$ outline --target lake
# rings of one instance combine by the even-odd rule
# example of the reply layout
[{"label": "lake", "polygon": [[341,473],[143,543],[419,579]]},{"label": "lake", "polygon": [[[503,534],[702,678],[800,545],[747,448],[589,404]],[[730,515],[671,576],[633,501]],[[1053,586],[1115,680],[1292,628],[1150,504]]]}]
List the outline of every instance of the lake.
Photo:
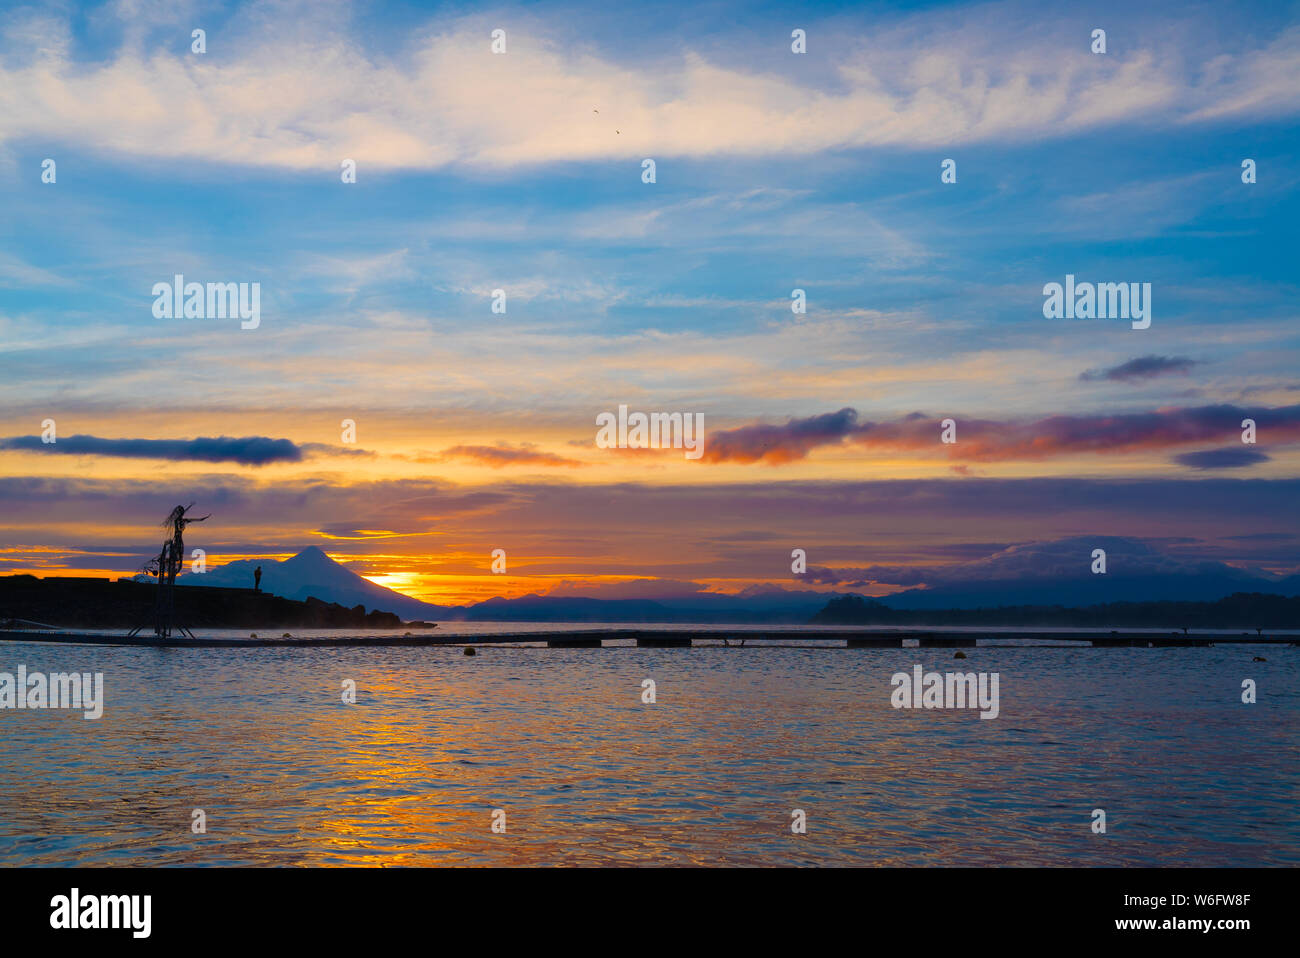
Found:
[{"label": "lake", "polygon": [[[104,672],[104,716],[92,722],[76,711],[0,709],[0,863],[11,865],[588,865],[621,864],[788,865],[1299,865],[1300,649],[1256,646],[1179,649],[981,646],[957,661],[951,648],[853,649],[784,646],[568,649],[487,645],[470,658],[459,647],[164,649],[0,642],[0,672]],[[999,673],[998,717],[983,721],[975,709],[898,709],[891,704],[891,675],[924,670]],[[562,625],[451,624],[446,631],[554,630]],[[1245,678],[1257,683],[1257,703],[1241,703]],[[1093,832],[1093,809],[1106,811],[1106,834]],[[356,704],[342,702],[345,681],[356,682]],[[792,833],[795,809],[802,810],[807,833]],[[206,833],[191,830],[195,808],[203,811]],[[654,681],[654,704],[643,702],[646,679]]]}]

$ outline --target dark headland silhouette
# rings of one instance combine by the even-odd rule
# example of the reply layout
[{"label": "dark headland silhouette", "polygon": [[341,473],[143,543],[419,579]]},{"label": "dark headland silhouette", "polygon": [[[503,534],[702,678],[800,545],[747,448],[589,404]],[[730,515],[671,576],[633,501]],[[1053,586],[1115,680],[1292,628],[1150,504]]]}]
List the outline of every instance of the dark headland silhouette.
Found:
[{"label": "dark headland silhouette", "polygon": [[[0,627],[11,619],[71,628],[133,629],[153,614],[158,586],[141,581],[67,577],[38,578],[30,575],[0,576]],[[368,611],[361,605],[350,608],[311,597],[304,600],[293,600],[253,590],[193,586],[177,592],[176,613],[190,631],[198,628],[280,629],[394,629],[412,626],[395,614],[382,611]]]},{"label": "dark headland silhouette", "polygon": [[[432,627],[423,620],[405,622],[396,612],[375,608],[368,599],[392,597],[398,603],[424,604],[371,583],[334,562],[314,546],[286,563],[267,563],[280,569],[307,571],[305,579],[316,586],[300,584],[302,595],[288,596],[261,589],[262,567],[252,569],[253,588],[249,590],[243,563],[236,562],[214,571],[210,579],[206,572],[187,572],[183,532],[188,525],[211,518],[188,516],[191,506],[175,506],[163,524],[169,534],[159,554],[145,563],[137,577],[114,580],[77,577],[40,578],[30,575],[0,576],[0,627],[25,628],[35,625],[92,629],[131,629],[131,637],[151,626],[156,640],[168,640],[174,631],[194,639],[193,628],[395,629],[403,626]],[[351,606],[328,600],[344,593],[365,598]],[[291,570],[283,580],[286,584],[294,577]],[[310,592],[318,591],[328,598],[319,598]],[[238,581],[221,581],[235,575]]]}]

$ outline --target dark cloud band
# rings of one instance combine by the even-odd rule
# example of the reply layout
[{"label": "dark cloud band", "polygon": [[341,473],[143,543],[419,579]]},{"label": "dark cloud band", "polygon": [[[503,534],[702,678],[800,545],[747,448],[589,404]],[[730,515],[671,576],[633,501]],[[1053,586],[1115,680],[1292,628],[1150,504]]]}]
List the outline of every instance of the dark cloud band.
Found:
[{"label": "dark cloud band", "polygon": [[264,465],[277,462],[298,462],[304,458],[303,449],[289,440],[264,437],[202,437],[194,439],[114,439],[83,435],[72,435],[47,444],[38,436],[21,436],[0,439],[0,449],[139,459],[159,459],[173,461],[234,462],[246,465]]}]

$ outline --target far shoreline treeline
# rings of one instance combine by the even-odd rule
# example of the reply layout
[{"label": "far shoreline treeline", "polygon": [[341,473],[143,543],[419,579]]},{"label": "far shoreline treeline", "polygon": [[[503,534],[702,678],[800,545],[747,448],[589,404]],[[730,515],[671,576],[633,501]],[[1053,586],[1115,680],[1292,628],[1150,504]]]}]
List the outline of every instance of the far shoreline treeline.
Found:
[{"label": "far shoreline treeline", "polygon": [[1198,602],[1178,601],[1120,602],[1080,607],[1022,605],[967,609],[894,609],[884,603],[856,595],[836,596],[809,621],[813,625],[876,625],[1065,626],[1085,628],[1254,629],[1300,629],[1300,598],[1260,593],[1237,593],[1215,601]]},{"label": "far shoreline treeline", "polygon": [[[1056,605],[1020,605],[938,609],[896,609],[881,601],[854,594],[833,595],[817,614],[797,613],[795,608],[732,610],[724,618],[731,624],[766,624],[1034,627],[1196,629],[1300,629],[1300,598],[1264,593],[1238,593],[1213,601],[1197,602],[1174,600],[1111,603],[1079,607]],[[0,622],[19,620],[69,628],[130,629],[151,624],[157,585],[136,580],[13,575],[0,577]],[[397,614],[309,598],[299,601],[249,589],[189,585],[178,593],[177,618],[186,628],[269,629],[369,629],[428,628],[429,621],[405,621]],[[511,609],[491,600],[469,610],[447,609],[443,621],[592,622],[719,624],[723,617],[703,610],[672,609],[648,601],[570,600],[558,609],[541,597],[534,608]]]},{"label": "far shoreline treeline", "polygon": [[[29,575],[0,576],[0,620],[21,620],[69,628],[152,629],[157,585],[145,582],[77,577],[37,577]],[[381,611],[368,612],[360,605],[351,608],[313,598],[299,601],[249,589],[190,586],[182,591],[176,605],[176,623],[189,629],[202,628],[394,629],[407,625],[398,615]]]}]

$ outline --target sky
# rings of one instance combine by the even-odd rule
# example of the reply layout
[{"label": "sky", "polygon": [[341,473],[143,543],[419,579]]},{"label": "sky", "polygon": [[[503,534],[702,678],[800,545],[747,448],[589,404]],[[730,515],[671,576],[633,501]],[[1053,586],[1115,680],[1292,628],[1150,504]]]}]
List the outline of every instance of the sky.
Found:
[{"label": "sky", "polygon": [[[891,592],[1037,556],[1117,535],[1164,565],[1219,563],[1276,577],[1300,571],[1300,329],[1297,312],[1300,7],[1295,4],[639,4],[191,3],[127,1],[3,7],[0,35],[0,574],[126,576],[161,546],[160,522],[177,502],[213,517],[186,537],[210,561],[287,557],[312,544],[380,584],[441,604],[534,593],[646,597],[778,587]],[[1067,278],[1149,289],[1149,327],[1114,318],[1047,318],[1044,287]],[[598,444],[597,416],[620,409],[704,417],[701,453]],[[258,283],[258,318],[159,316],[155,283]],[[820,573],[791,572],[796,547]]]}]

